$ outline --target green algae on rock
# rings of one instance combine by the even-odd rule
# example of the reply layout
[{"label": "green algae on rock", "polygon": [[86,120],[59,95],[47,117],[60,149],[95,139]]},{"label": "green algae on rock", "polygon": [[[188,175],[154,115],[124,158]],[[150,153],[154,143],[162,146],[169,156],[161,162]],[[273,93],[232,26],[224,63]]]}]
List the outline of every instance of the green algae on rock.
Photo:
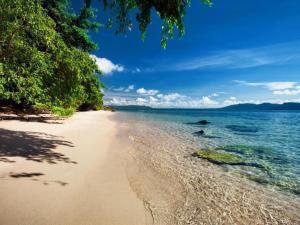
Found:
[{"label": "green algae on rock", "polygon": [[259,168],[267,172],[271,169],[267,165],[263,165],[259,163],[251,161],[248,160],[239,155],[233,153],[223,152],[217,151],[217,149],[201,149],[203,150],[199,150],[192,155],[198,157],[199,157],[207,160],[215,164],[221,164],[245,166],[247,166]]},{"label": "green algae on rock", "polygon": [[240,156],[235,154],[223,152],[220,152],[208,149],[203,149],[205,150],[199,150],[193,155],[204,159],[205,159],[216,164],[220,164],[237,165],[247,165],[247,162]]}]

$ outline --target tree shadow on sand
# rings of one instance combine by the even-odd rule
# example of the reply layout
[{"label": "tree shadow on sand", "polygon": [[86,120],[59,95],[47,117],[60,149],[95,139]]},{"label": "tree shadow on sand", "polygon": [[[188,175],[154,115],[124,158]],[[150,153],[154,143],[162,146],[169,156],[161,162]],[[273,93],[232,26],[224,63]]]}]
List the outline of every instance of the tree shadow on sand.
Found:
[{"label": "tree shadow on sand", "polygon": [[50,115],[41,115],[37,114],[31,115],[27,115],[9,114],[1,114],[0,112],[0,121],[3,120],[15,120],[25,122],[35,122],[51,124],[62,124],[63,119],[58,118],[58,117]]},{"label": "tree shadow on sand", "polygon": [[23,172],[19,173],[9,173],[9,177],[11,178],[20,179],[31,179],[29,180],[39,182],[45,185],[53,184],[57,184],[61,186],[65,186],[69,184],[68,183],[63,181],[57,180],[51,180],[39,179],[36,177],[40,177],[45,175],[45,174],[37,172],[32,172],[30,173],[26,172]]},{"label": "tree shadow on sand", "polygon": [[51,135],[44,133],[34,132],[14,131],[0,128],[0,162],[14,163],[15,162],[8,157],[20,157],[37,162],[46,162],[51,164],[55,164],[59,162],[72,163],[76,164],[77,163],[71,160],[63,154],[58,152],[52,151],[60,146],[74,147],[72,143],[68,141],[62,140],[62,137]]}]

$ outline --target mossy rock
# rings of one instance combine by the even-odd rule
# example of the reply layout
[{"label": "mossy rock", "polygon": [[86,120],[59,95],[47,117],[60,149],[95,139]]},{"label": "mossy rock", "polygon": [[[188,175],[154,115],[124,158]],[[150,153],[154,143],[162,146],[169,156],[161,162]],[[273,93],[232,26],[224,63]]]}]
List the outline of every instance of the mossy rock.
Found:
[{"label": "mossy rock", "polygon": [[204,159],[205,159],[216,164],[220,164],[237,165],[246,165],[247,163],[242,157],[235,154],[223,152],[220,152],[212,150],[199,150],[193,155]]}]

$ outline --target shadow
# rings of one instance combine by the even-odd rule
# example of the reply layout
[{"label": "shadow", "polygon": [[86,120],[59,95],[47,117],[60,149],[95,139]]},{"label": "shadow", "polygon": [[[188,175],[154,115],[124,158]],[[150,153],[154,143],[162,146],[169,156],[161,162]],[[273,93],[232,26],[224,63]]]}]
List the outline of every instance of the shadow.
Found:
[{"label": "shadow", "polygon": [[51,164],[55,164],[59,162],[70,163],[76,164],[76,162],[72,161],[67,157],[63,154],[58,152],[52,151],[59,146],[75,147],[71,142],[62,140],[62,137],[51,135],[44,133],[34,132],[14,131],[0,128],[0,161],[5,162],[15,162],[8,159],[10,157],[22,157],[27,160],[31,160],[37,162],[46,162]]},{"label": "shadow", "polygon": [[33,181],[41,182],[42,184],[48,186],[46,185],[53,184],[57,184],[61,186],[65,186],[69,184],[69,183],[57,180],[42,180],[34,178],[35,179],[30,179]]},{"label": "shadow", "polygon": [[10,173],[10,177],[15,178],[29,178],[38,176],[42,176],[45,174],[41,173],[28,173],[25,172],[21,173]]},{"label": "shadow", "polygon": [[66,182],[61,181],[57,180],[49,180],[37,179],[36,177],[44,176],[46,174],[36,172],[32,173],[23,172],[21,173],[11,173],[8,175],[12,178],[33,178],[29,180],[40,182],[44,185],[55,184],[57,184],[61,186],[65,186],[69,184]]},{"label": "shadow", "polygon": [[10,160],[6,158],[0,158],[0,162],[10,163],[14,163],[15,161],[14,160]]},{"label": "shadow", "polygon": [[25,115],[9,114],[0,114],[0,121],[3,120],[16,120],[24,122],[35,122],[53,124],[62,124],[62,119],[54,116],[44,115],[44,116],[39,114],[37,115]]}]

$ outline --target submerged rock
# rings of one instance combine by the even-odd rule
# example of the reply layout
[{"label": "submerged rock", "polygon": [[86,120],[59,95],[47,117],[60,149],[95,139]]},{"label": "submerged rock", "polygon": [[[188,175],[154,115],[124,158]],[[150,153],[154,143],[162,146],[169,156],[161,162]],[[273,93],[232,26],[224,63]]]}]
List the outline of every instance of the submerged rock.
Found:
[{"label": "submerged rock", "polygon": [[205,132],[202,130],[192,133],[197,136],[202,135],[204,135]]},{"label": "submerged rock", "polygon": [[199,120],[201,121],[193,122],[188,122],[184,124],[193,125],[206,125],[210,123],[209,121],[205,120]]},{"label": "submerged rock", "polygon": [[204,149],[206,150],[200,150],[194,153],[193,156],[196,156],[207,160],[216,164],[220,164],[237,165],[245,165],[248,163],[240,156],[235,154],[223,152],[219,152],[214,150]]},{"label": "submerged rock", "polygon": [[201,120],[197,122],[197,124],[206,125],[210,123],[209,121],[205,120]]},{"label": "submerged rock", "polygon": [[203,149],[205,150],[200,150],[194,153],[193,156],[199,157],[207,160],[215,164],[221,164],[234,165],[247,166],[259,168],[265,171],[267,171],[270,169],[267,167],[255,162],[249,161],[245,159],[239,155],[231,153],[225,152],[220,152],[215,150],[207,149]]}]

